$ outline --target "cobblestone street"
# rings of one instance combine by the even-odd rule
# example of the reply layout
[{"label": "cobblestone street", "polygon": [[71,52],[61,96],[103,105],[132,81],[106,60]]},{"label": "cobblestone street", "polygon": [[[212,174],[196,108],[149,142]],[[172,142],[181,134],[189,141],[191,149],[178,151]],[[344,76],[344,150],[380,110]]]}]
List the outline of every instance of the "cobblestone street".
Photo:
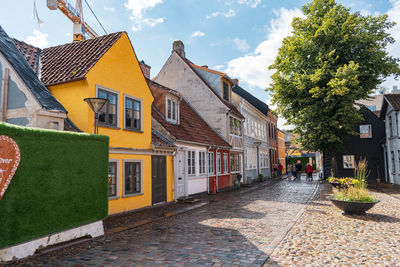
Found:
[{"label": "cobblestone street", "polygon": [[36,266],[42,264],[50,266],[107,266],[111,265],[120,266],[152,266],[156,265],[169,266],[202,266],[206,265],[223,266],[260,266],[266,261],[269,255],[294,223],[317,187],[317,183],[295,182],[284,180],[263,188],[244,194],[237,192],[225,199],[210,204],[202,208],[160,221],[106,237],[106,240],[98,241],[92,248],[81,251],[74,255],[67,255],[61,258],[53,258],[47,259],[46,254],[28,263]]},{"label": "cobblestone street", "polygon": [[396,198],[400,192],[399,188],[386,194],[378,192],[373,193],[376,198],[381,201],[374,208],[367,212],[367,216],[349,215],[343,216],[342,212],[325,199],[326,194],[332,193],[329,184],[320,185],[320,189],[314,201],[310,202],[306,210],[285,238],[275,250],[265,266],[400,266],[400,199]]}]

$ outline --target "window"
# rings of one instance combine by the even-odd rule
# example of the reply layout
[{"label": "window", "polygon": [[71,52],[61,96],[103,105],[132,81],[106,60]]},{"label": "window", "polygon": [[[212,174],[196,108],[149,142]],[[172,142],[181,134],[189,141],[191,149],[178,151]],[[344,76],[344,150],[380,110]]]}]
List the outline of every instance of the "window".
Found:
[{"label": "window", "polygon": [[392,169],[392,173],[395,173],[395,164],[394,151],[391,151],[391,155]]},{"label": "window", "polygon": [[195,175],[195,151],[188,151],[188,158],[187,156],[188,162],[188,174],[191,175]]},{"label": "window", "polygon": [[395,112],[396,124],[396,134],[398,137],[399,133],[399,125],[398,114],[399,113]]},{"label": "window", "polygon": [[199,170],[200,174],[202,174],[206,173],[205,160],[205,154],[206,156],[205,152],[199,152]]},{"label": "window", "polygon": [[371,105],[373,106],[368,106],[367,108],[372,111],[376,111],[376,105]]},{"label": "window", "polygon": [[216,158],[217,164],[217,173],[221,173],[221,153],[218,152],[216,155],[217,159]]},{"label": "window", "polygon": [[389,119],[389,125],[390,137],[393,137],[393,133],[392,122],[392,117],[390,114]]},{"label": "window", "polygon": [[[231,163],[230,168],[231,172],[240,172],[240,155],[238,154],[232,154],[230,155]],[[245,154],[246,156],[246,153]]]},{"label": "window", "polygon": [[228,155],[227,153],[223,153],[223,165],[224,173],[228,173]]},{"label": "window", "polygon": [[141,129],[142,108],[141,101],[137,100],[127,97],[125,97],[125,128],[128,129],[136,130],[140,131]]},{"label": "window", "polygon": [[208,155],[208,169],[210,174],[214,174],[214,152],[209,152]]},{"label": "window", "polygon": [[360,138],[372,138],[372,132],[371,125],[360,125]]},{"label": "window", "polygon": [[[396,151],[398,152],[398,163],[400,167],[400,150]],[[395,173],[395,168],[394,171]]]},{"label": "window", "polygon": [[223,82],[223,98],[229,102],[229,85],[227,83]]},{"label": "window", "polygon": [[241,121],[235,118],[231,117],[230,118],[230,134],[235,135],[241,136],[242,134],[242,130]]},{"label": "window", "polygon": [[355,167],[355,162],[354,155],[343,155],[343,168],[348,169],[354,169]]},{"label": "window", "polygon": [[117,127],[117,121],[118,99],[118,95],[115,93],[111,93],[111,92],[100,89],[98,89],[98,97],[101,98],[108,99],[108,101],[100,111],[98,115],[99,115],[99,124],[101,125],[112,126]]},{"label": "window", "polygon": [[141,162],[126,161],[128,162],[124,162],[124,191],[124,195],[129,195],[134,194],[141,193],[142,189],[141,190],[142,170]]},{"label": "window", "polygon": [[117,197],[118,191],[117,185],[118,181],[117,173],[118,163],[118,162],[113,161],[115,162],[109,162],[108,180],[109,182],[109,189],[108,193],[109,197]]},{"label": "window", "polygon": [[178,122],[178,105],[177,101],[167,98],[166,109],[167,107],[167,116],[166,116],[168,121],[176,123]]}]

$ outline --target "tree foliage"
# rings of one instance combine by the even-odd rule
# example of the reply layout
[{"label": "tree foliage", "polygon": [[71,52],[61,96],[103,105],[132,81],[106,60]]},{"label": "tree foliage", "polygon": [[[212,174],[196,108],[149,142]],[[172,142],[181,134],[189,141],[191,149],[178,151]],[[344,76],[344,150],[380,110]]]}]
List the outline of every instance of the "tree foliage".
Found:
[{"label": "tree foliage", "polygon": [[299,134],[299,139],[304,149],[326,151],[333,151],[339,148],[344,136],[353,133],[354,123],[361,120],[362,116],[355,105],[355,100],[366,99],[386,77],[393,74],[397,77],[400,73],[398,59],[392,57],[386,52],[387,43],[394,43],[394,39],[386,32],[395,25],[389,21],[386,15],[376,16],[362,16],[359,12],[353,13],[349,9],[337,3],[333,0],[315,0],[302,8],[304,18],[294,18],[292,25],[293,29],[292,35],[285,38],[274,62],[269,68],[277,70],[272,76],[271,90],[273,103],[278,106],[278,112],[286,118],[288,124],[295,125],[293,132]]}]

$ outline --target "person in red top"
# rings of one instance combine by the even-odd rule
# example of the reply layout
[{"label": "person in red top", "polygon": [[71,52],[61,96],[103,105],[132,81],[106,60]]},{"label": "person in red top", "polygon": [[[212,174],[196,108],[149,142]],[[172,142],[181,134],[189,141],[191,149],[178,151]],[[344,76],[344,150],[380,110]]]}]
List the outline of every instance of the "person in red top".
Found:
[{"label": "person in red top", "polygon": [[279,177],[282,178],[282,174],[283,166],[279,161],[278,168]]},{"label": "person in red top", "polygon": [[308,181],[312,181],[313,179],[312,175],[313,173],[313,168],[311,164],[309,163],[307,163],[306,168],[307,175],[307,179]]}]

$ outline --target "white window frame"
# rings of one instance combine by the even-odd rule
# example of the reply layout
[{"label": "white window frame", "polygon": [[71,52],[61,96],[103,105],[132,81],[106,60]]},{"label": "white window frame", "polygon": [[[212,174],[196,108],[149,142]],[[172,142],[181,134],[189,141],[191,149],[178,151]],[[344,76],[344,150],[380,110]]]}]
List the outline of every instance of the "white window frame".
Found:
[{"label": "white window frame", "polygon": [[223,153],[223,163],[224,163],[223,167],[224,173],[228,173],[228,153]]},{"label": "white window frame", "polygon": [[[117,120],[116,128],[118,128],[119,130],[120,124],[120,92],[100,85],[96,84],[96,97],[99,97],[99,90],[107,91],[109,92],[117,95],[117,110],[116,114]],[[113,126],[105,124],[99,124],[100,127],[103,127],[114,128]]]},{"label": "white window frame", "polygon": [[[194,150],[188,150],[187,153],[187,159],[186,164],[189,176],[196,176],[196,151]],[[191,164],[189,164],[189,159],[190,161]],[[192,173],[192,171],[193,167],[194,169]]]},{"label": "white window frame", "polygon": [[221,174],[221,162],[222,164],[221,159],[221,153],[219,152],[217,152],[216,157],[217,173],[220,174]]},{"label": "white window frame", "polygon": [[[214,156],[214,152],[208,152],[208,172],[209,174],[213,174],[214,176],[215,172],[215,168],[214,170],[215,165]],[[211,160],[211,165],[210,163]]]},{"label": "white window frame", "polygon": [[[124,159],[123,162],[123,180],[122,178],[123,184],[123,197],[130,197],[134,196],[143,195],[143,162],[142,160],[130,159]],[[127,194],[125,192],[125,164],[131,162],[136,163],[140,163],[141,172],[140,175],[141,175],[140,180],[141,190],[140,192]]]},{"label": "white window frame", "polygon": [[118,199],[119,197],[119,182],[120,174],[119,176],[120,163],[119,159],[109,159],[109,163],[116,163],[117,166],[116,171],[116,195],[114,196],[108,196],[108,199]]},{"label": "white window frame", "polygon": [[[166,111],[165,115],[166,119],[168,122],[178,124],[179,122],[179,104],[178,100],[175,99],[168,96],[166,96],[166,101],[165,105],[166,107]],[[172,103],[175,102],[176,104],[176,117],[175,121],[172,117],[173,111],[172,109],[173,105]],[[168,100],[171,101],[171,114],[171,118],[168,118]]]},{"label": "white window frame", "polygon": [[[124,110],[124,120],[123,118],[124,124],[124,130],[135,131],[143,131],[143,100],[139,98],[126,94],[124,94],[124,98],[123,100],[124,104],[123,108],[124,106],[123,112]],[[127,128],[126,127],[126,117],[125,119],[126,112],[125,114],[126,108],[126,98],[127,98],[138,101],[140,104],[140,129],[138,130]]]},{"label": "white window frame", "polygon": [[[368,139],[372,138],[372,125],[370,124],[362,124],[359,126],[360,138],[363,139]],[[366,137],[363,137],[361,136],[362,132],[361,130],[363,126],[369,126],[370,130],[370,136]]]},{"label": "white window frame", "polygon": [[206,152],[204,151],[199,151],[199,162],[198,160],[199,164],[199,174],[206,174]]}]

